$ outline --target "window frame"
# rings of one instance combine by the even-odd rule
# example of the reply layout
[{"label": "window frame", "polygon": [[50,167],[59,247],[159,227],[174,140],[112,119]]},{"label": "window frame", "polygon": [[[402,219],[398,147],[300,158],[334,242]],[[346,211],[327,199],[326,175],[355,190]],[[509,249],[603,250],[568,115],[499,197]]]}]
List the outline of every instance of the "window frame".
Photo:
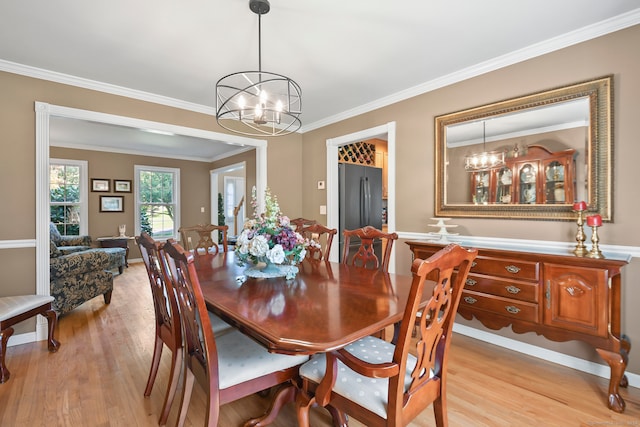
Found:
[{"label": "window frame", "polygon": [[168,237],[178,240],[178,230],[180,222],[180,168],[164,167],[138,165],[134,165],[134,172],[135,176],[134,185],[135,202],[134,221],[135,235],[140,235],[141,231],[140,214],[140,206],[147,204],[140,201],[140,176],[142,172],[156,172],[169,173],[173,174],[173,191],[174,199],[172,204],[174,207],[174,228],[172,236]]},{"label": "window frame", "polygon": [[[80,171],[79,182],[80,200],[78,204],[80,213],[80,220],[79,235],[81,236],[88,235],[89,226],[88,203],[88,161],[84,160],[50,158],[47,179],[48,183],[47,187],[48,195],[48,210],[49,222],[51,222],[51,188],[50,175],[52,166],[78,166]],[[52,204],[55,205],[66,205],[64,204]]]}]

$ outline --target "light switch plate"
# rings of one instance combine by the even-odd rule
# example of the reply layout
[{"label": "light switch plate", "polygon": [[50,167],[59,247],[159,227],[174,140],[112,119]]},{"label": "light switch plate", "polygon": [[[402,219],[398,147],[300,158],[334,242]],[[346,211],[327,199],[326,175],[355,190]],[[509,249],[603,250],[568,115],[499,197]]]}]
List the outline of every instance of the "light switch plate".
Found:
[{"label": "light switch plate", "polygon": [[327,213],[326,205],[320,205],[320,214],[322,215],[326,215]]},{"label": "light switch plate", "polygon": [[317,184],[317,189],[322,190],[326,189],[325,188],[325,181],[318,181]]}]

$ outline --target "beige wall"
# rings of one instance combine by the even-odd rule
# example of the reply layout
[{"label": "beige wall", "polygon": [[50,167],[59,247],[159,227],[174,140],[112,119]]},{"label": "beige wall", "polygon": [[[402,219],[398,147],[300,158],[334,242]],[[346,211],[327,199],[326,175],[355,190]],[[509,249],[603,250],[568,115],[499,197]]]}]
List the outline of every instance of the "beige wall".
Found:
[{"label": "beige wall", "polygon": [[[268,184],[279,199],[283,211],[291,217],[302,216],[327,220],[317,214],[318,206],[326,203],[326,191],[316,189],[317,180],[326,180],[326,139],[381,125],[390,121],[396,121],[397,230],[405,232],[426,232],[434,210],[434,116],[610,74],[614,75],[614,126],[615,130],[614,181],[614,221],[601,229],[602,244],[638,246],[640,223],[636,219],[640,204],[636,187],[634,159],[640,155],[636,126],[640,108],[640,57],[636,54],[640,41],[640,25],[609,35],[505,68],[301,135],[292,135],[270,140],[268,148]],[[35,239],[35,126],[34,101],[40,101],[60,105],[221,132],[212,116],[6,73],[0,73],[0,127],[3,131],[0,140],[0,197],[4,202],[0,227],[0,240]],[[574,230],[570,222],[478,219],[460,219],[455,220],[463,234],[572,242]],[[34,291],[35,254],[33,249],[2,249],[0,253],[0,266],[13,275],[10,285],[1,284],[0,295]],[[640,342],[640,312],[635,308],[640,300],[640,290],[634,278],[640,276],[640,261],[636,259],[624,270],[623,289],[623,328],[633,342]],[[580,343],[553,343],[532,334],[518,335],[502,329],[501,334],[581,357],[598,359],[593,351]],[[398,242],[397,269],[409,265],[410,255],[403,242]],[[640,359],[632,351],[628,371],[640,374]],[[104,232],[110,234],[112,225],[104,224]]]},{"label": "beige wall", "polygon": [[[640,25],[602,37],[443,88],[304,134],[303,145],[303,216],[316,217],[317,205],[326,204],[326,192],[314,189],[317,180],[326,179],[326,140],[395,121],[397,126],[396,141],[396,231],[425,233],[433,230],[427,227],[434,212],[434,120],[436,116],[543,90],[612,74],[614,78],[614,203],[614,222],[605,224],[600,233],[602,244],[640,246],[640,221],[636,220],[640,205],[636,181],[633,177],[637,168],[634,160],[640,156],[640,146],[637,142],[637,118],[640,114],[640,57],[636,50],[640,43]],[[575,224],[569,222],[457,218],[451,222],[461,226],[455,230],[467,235],[573,242],[575,237]],[[640,342],[640,313],[636,308],[640,300],[640,289],[636,279],[640,274],[640,259],[635,259],[623,271],[623,329],[633,342]],[[581,343],[554,343],[533,334],[518,335],[505,328],[500,334],[566,353],[602,362],[592,349]],[[399,272],[410,267],[410,254],[404,241],[397,243],[396,267]],[[631,351],[629,371],[640,374],[640,358]],[[478,322],[458,320],[463,323],[482,328]]]}]

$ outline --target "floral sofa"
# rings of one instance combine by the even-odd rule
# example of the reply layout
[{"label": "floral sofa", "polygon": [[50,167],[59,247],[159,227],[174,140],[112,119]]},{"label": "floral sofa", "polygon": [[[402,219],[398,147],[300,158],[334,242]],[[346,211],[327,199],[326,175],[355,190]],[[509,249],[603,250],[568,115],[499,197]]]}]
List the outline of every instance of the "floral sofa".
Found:
[{"label": "floral sofa", "polygon": [[105,303],[109,305],[113,286],[114,270],[117,268],[121,274],[125,261],[126,250],[122,248],[92,248],[90,236],[61,236],[52,223],[51,227],[50,256],[50,293],[54,298],[52,305],[53,309],[60,315],[67,313],[92,298],[103,294]]}]

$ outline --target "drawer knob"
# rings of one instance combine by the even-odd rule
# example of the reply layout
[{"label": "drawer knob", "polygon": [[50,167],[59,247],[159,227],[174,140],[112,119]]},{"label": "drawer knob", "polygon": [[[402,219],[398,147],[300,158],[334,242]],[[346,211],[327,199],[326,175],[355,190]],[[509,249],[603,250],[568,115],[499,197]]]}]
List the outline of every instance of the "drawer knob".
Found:
[{"label": "drawer knob", "polygon": [[517,314],[522,310],[515,306],[506,306],[505,308],[508,312],[513,314]]},{"label": "drawer knob", "polygon": [[466,285],[469,286],[475,286],[477,283],[477,281],[473,279],[469,278],[467,278],[465,282]]},{"label": "drawer knob", "polygon": [[465,296],[467,297],[464,297],[464,301],[469,304],[473,304],[477,302],[477,299],[474,298],[469,296]]},{"label": "drawer knob", "polygon": [[472,268],[477,266],[477,262],[476,261],[472,261],[471,265],[471,269]]},{"label": "drawer knob", "polygon": [[505,266],[505,268],[508,272],[515,274],[518,273],[521,269],[518,267],[514,265],[509,265]]},{"label": "drawer knob", "polygon": [[512,294],[518,294],[521,290],[521,289],[515,286],[509,285],[511,286],[506,286],[505,288],[507,291],[508,292]]}]

